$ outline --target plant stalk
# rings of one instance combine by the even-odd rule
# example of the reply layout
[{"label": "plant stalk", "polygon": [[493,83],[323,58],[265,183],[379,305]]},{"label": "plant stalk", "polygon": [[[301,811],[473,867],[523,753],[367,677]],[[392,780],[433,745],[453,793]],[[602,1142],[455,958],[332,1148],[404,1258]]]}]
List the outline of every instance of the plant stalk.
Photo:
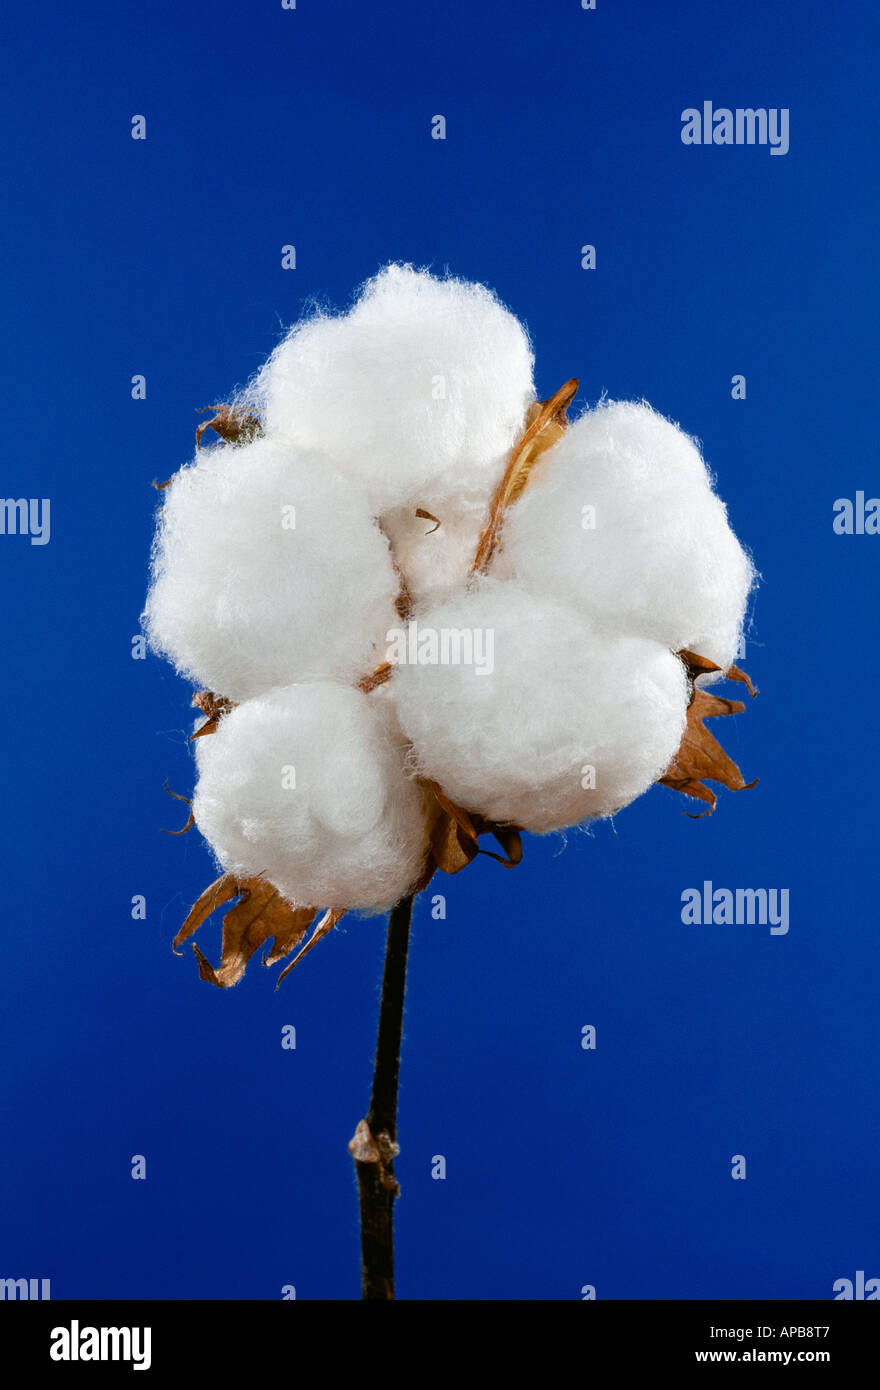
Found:
[{"label": "plant stalk", "polygon": [[397,1153],[397,1101],[407,960],[413,900],[412,895],[403,899],[391,911],[389,919],[371,1101],[367,1117],[359,1123],[349,1148],[355,1160],[359,1191],[362,1264],[362,1300],[395,1300],[394,1275],[393,1204],[400,1191],[394,1175],[393,1160]]}]

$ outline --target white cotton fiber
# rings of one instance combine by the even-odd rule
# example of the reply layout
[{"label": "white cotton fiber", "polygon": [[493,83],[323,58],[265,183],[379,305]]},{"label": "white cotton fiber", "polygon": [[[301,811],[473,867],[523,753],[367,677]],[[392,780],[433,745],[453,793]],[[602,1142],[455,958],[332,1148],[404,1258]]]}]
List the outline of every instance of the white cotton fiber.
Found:
[{"label": "white cotton fiber", "polygon": [[[391,543],[395,559],[406,582],[407,590],[413,600],[437,599],[465,584],[475,557],[482,532],[489,519],[491,493],[488,489],[478,493],[469,493],[462,496],[427,496],[422,507],[418,509],[412,504],[394,510],[382,516],[381,527]],[[430,514],[418,516],[419,510]]]},{"label": "white cotton fiber", "polygon": [[644,403],[602,403],[577,420],[541,464],[533,482],[505,518],[498,572],[513,574],[533,591],[562,598],[600,620],[654,639],[673,650],[692,649],[727,669],[736,657],[748,595],[754,580],[754,568],[729,526],[725,506],[716,495],[696,442]]},{"label": "white cotton fiber", "polygon": [[421,775],[437,781],[451,798],[471,812],[541,833],[612,813],[642,793],[666,770],[679,746],[684,728],[689,692],[683,664],[660,643],[603,628],[562,603],[528,594],[518,583],[487,578],[470,591],[417,612],[418,631],[436,631],[442,652],[442,632],[470,631],[486,671],[479,673],[478,663],[398,664],[390,683],[402,728],[413,744],[412,761]]},{"label": "white cotton fiber", "polygon": [[395,620],[393,602],[399,588],[387,543],[358,491],[328,468],[325,458],[300,452],[270,436],[240,447],[225,445],[203,451],[166,488],[154,553],[154,578],[144,617],[152,647],[170,657],[185,675],[218,694],[238,702],[275,686],[317,676],[354,682],[375,668],[388,626]]},{"label": "white cotton fiber", "polygon": [[221,720],[217,732],[197,742],[199,779],[193,803],[194,818],[225,870],[241,877],[264,875],[293,905],[383,911],[404,895],[422,873],[425,848],[421,789],[404,775],[402,741],[389,702],[326,681],[279,688],[239,706]]},{"label": "white cotton fiber", "polygon": [[326,451],[338,467],[360,483],[378,514],[411,501],[418,507],[427,491],[456,493],[477,486],[510,450],[533,395],[531,349],[523,327],[489,290],[477,284],[451,278],[440,279],[406,265],[391,265],[367,283],[349,314],[335,318],[321,313],[297,326],[275,352],[249,392],[250,404],[261,411],[265,428],[307,448]]}]

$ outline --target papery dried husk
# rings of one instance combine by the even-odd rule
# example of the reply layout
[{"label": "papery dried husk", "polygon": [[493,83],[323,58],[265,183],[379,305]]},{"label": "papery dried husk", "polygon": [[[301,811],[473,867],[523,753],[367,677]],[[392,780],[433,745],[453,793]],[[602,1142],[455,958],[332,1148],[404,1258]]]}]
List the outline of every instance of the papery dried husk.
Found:
[{"label": "papery dried husk", "polygon": [[195,692],[192,698],[192,704],[207,716],[207,721],[191,735],[189,741],[213,734],[216,730],[222,717],[236,707],[236,703],[223,697],[217,696],[212,692],[203,690]]},{"label": "papery dried husk", "polygon": [[211,429],[226,443],[241,445],[252,441],[263,433],[262,425],[258,417],[227,404],[204,407],[196,413],[207,413],[210,409],[217,412],[213,419],[201,423],[196,429],[196,447],[201,449],[201,440],[206,430]]},{"label": "papery dried husk", "polygon": [[[224,874],[204,891],[193,906],[173,942],[175,953],[217,909],[237,898],[238,902],[224,914],[220,965],[214,968],[197,945],[193,943],[201,978],[221,988],[231,987],[241,979],[248,963],[255,953],[271,939],[274,944],[264,956],[264,965],[272,965],[291,953],[303,939],[316,913],[316,908],[295,908],[284,899],[275,886],[260,877],[240,880],[231,874]],[[279,978],[279,982],[308,951],[320,939],[341,919],[342,912],[327,913],[316,928],[311,939]]]},{"label": "papery dried husk", "polygon": [[[752,789],[759,779],[747,783],[739,767],[729,756],[703,722],[707,718],[739,713],[745,709],[743,702],[724,699],[700,688],[694,683],[698,676],[720,671],[716,664],[689,650],[677,653],[685,665],[692,685],[686,725],[680,747],[664,776],[659,779],[660,784],[708,804],[708,810],[692,818],[701,818],[712,813],[717,803],[716,793],[705,784],[707,780],[716,782],[732,790]],[[752,697],[757,694],[748,675],[733,665],[724,675],[729,679],[745,683]]]},{"label": "papery dried husk", "polygon": [[482,534],[470,573],[482,573],[487,570],[498,543],[505,513],[527,487],[533,468],[542,455],[559,441],[568,426],[566,411],[578,389],[578,379],[570,379],[547,401],[533,403],[526,415],[525,428],[512,453],[491,505],[490,518]]}]

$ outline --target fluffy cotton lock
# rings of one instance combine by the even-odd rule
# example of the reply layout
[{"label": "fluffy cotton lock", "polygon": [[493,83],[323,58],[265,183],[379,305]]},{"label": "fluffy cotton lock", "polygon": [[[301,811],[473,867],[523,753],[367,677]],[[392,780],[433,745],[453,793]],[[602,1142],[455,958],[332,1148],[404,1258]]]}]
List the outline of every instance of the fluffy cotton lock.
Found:
[{"label": "fluffy cotton lock", "polygon": [[459,496],[427,496],[422,507],[417,508],[411,504],[388,513],[382,518],[381,525],[390,542],[409,595],[414,601],[435,600],[464,585],[476,554],[482,532],[488,521],[490,510],[490,494],[488,490]]},{"label": "fluffy cotton lock", "polygon": [[[395,667],[391,686],[402,728],[412,743],[414,768],[423,776],[437,781],[454,801],[487,818],[542,833],[610,814],[639,796],[666,770],[678,750],[685,725],[689,691],[684,665],[666,647],[652,640],[608,630],[563,603],[533,595],[514,582],[487,578],[472,589],[439,604],[418,609],[412,655],[431,652],[425,633],[436,633],[435,661],[404,660]],[[445,632],[447,656],[468,651],[467,632],[474,660],[443,660]]]},{"label": "fluffy cotton lock", "polygon": [[411,888],[423,870],[425,847],[421,789],[404,774],[402,743],[389,702],[327,681],[281,687],[237,707],[222,719],[216,732],[196,743],[199,778],[192,806],[196,822],[224,869],[242,878],[264,875],[293,905],[383,911],[392,905]]},{"label": "fluffy cotton lock", "polygon": [[286,442],[270,436],[242,446],[220,445],[198,454],[194,463],[177,474],[165,491],[153,557],[153,582],[143,619],[152,647],[171,658],[185,676],[229,699],[240,702],[275,686],[320,676],[354,682],[375,667],[389,626],[395,619],[393,603],[399,587],[387,542],[359,491],[328,468],[326,458],[294,449]]},{"label": "fluffy cotton lock", "polygon": [[346,474],[359,482],[378,515],[411,501],[417,506],[429,490],[437,495],[478,488],[511,448],[534,393],[532,382],[533,355],[523,326],[485,286],[452,278],[440,279],[407,265],[391,265],[368,282],[350,313],[335,317],[320,313],[297,326],[279,346],[246,395],[249,405],[261,412],[267,433],[279,433],[303,447],[325,451]]},{"label": "fluffy cotton lock", "polygon": [[673,650],[693,649],[726,670],[735,659],[755,570],[728,523],[725,506],[713,491],[711,479],[696,442],[646,404],[604,403],[575,421],[556,447],[542,458],[531,485],[505,518],[499,571],[513,574],[532,591],[557,596],[604,622],[650,637]]}]

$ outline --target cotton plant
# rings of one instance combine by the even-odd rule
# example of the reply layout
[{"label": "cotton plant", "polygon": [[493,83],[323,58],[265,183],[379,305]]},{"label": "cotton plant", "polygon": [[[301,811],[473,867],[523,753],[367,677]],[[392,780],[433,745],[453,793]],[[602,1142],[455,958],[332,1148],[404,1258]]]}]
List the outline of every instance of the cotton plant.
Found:
[{"label": "cotton plant", "polygon": [[[531,343],[521,323],[482,285],[393,264],[367,282],[348,314],[315,313],[292,329],[248,387],[198,428],[195,457],[163,487],[144,622],[151,645],[197,687],[193,700],[205,718],[193,731],[197,776],[190,817],[210,845],[222,874],[199,898],[174,941],[177,949],[216,909],[226,907],[220,962],[213,967],[194,943],[202,979],[229,988],[261,948],[267,965],[292,956],[279,981],[346,915],[391,912],[373,1100],[351,1143],[361,1186],[365,1298],[393,1298],[391,1226],[400,1027],[411,903],[437,872],[458,873],[485,852],[510,869],[522,861],[522,832],[543,835],[613,815],[659,782],[714,807],[712,780],[740,790],[745,780],[702,721],[744,708],[707,688],[724,677],[752,685],[735,663],[756,570],[736,537],[696,441],[645,403],[602,401],[569,424],[574,379],[546,401],[536,399]],[[221,442],[201,446],[209,426]]]}]

